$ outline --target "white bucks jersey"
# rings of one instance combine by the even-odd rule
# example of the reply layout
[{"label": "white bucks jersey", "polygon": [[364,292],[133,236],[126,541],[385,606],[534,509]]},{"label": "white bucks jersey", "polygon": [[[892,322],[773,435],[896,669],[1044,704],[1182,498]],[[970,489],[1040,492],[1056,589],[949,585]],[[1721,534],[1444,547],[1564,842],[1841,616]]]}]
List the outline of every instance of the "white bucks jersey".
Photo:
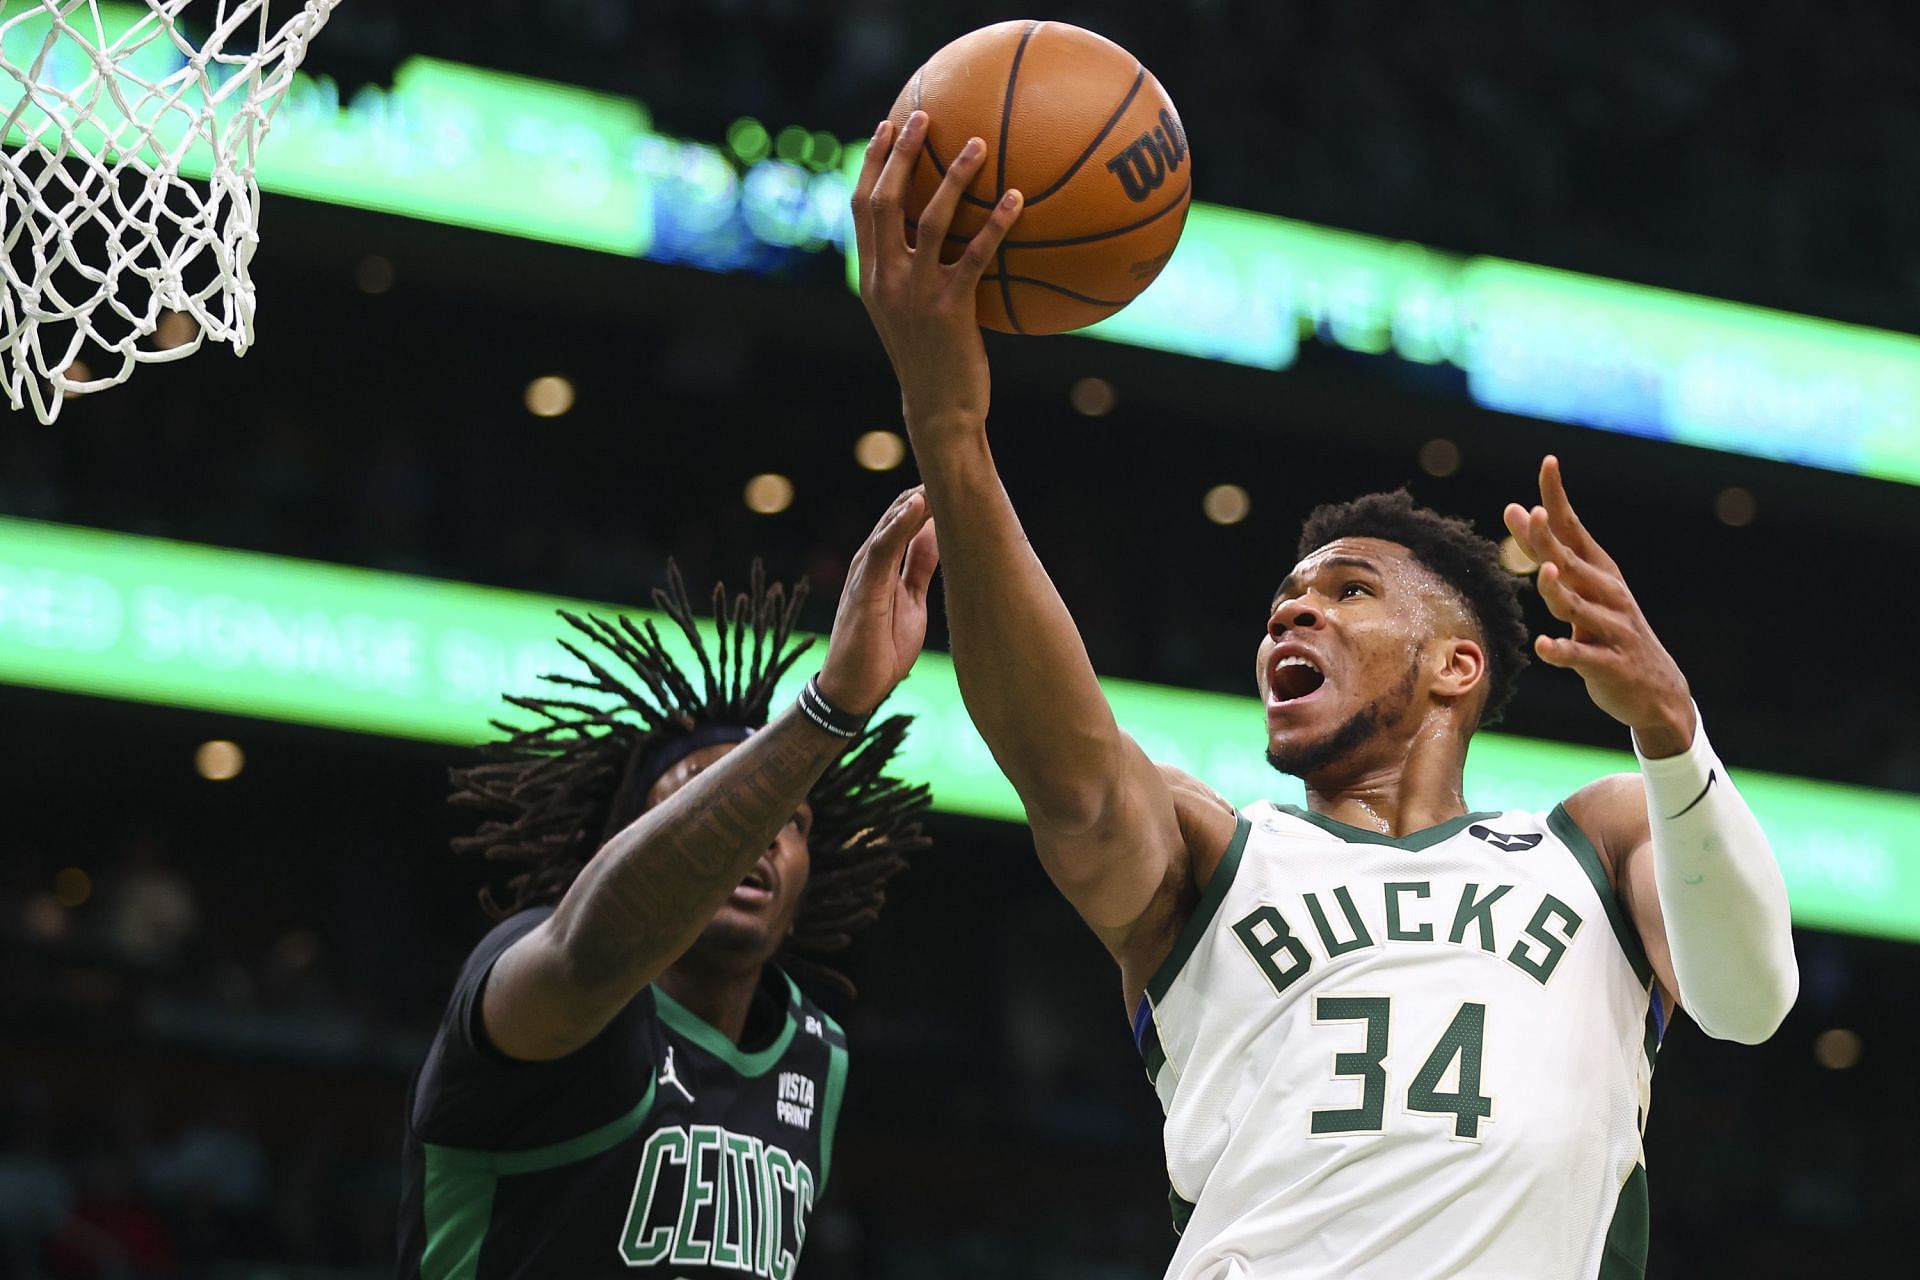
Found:
[{"label": "white bucks jersey", "polygon": [[1648,1231],[1641,1139],[1662,1018],[1645,955],[1592,847],[1565,812],[1471,814],[1397,840],[1265,801],[1243,810],[1233,841],[1143,1002],[1134,1028],[1165,1115],[1167,1165],[1181,1238],[1168,1274],[1181,1280],[1492,1277],[1516,1280],[1611,1280],[1642,1275]]}]

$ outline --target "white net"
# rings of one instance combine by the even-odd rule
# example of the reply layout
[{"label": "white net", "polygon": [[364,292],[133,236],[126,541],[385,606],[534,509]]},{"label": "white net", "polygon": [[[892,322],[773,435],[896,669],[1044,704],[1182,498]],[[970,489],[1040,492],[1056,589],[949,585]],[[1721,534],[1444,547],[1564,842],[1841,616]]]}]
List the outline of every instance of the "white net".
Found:
[{"label": "white net", "polygon": [[307,47],[340,0],[281,0],[277,25],[270,0],[0,0],[0,112],[4,112],[4,139],[0,141],[0,267],[0,376],[13,409],[31,406],[42,422],[53,422],[65,398],[119,384],[141,364],[183,358],[211,339],[244,354],[253,337],[254,290],[248,266],[258,240],[255,153]]}]

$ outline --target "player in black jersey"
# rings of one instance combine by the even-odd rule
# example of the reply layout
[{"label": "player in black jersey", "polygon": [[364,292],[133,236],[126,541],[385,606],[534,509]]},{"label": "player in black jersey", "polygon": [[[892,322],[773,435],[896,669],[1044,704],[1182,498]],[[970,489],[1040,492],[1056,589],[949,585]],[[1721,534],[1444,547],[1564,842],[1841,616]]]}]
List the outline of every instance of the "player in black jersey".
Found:
[{"label": "player in black jersey", "polygon": [[731,602],[716,588],[717,654],[702,645],[679,574],[655,598],[691,644],[700,671],[692,677],[675,664],[652,625],[564,615],[590,645],[560,642],[586,668],[584,677],[550,676],[556,696],[509,699],[539,721],[489,748],[488,762],[454,771],[455,801],[481,809],[488,821],[459,847],[517,866],[502,901],[482,895],[500,921],[463,966],[442,1025],[410,1089],[399,1235],[402,1280],[664,1276],[790,1277],[827,1174],[848,1056],[841,1028],[803,994],[788,972],[852,988],[821,960],[876,917],[885,880],[919,847],[927,790],[881,774],[908,724],[898,715],[868,731],[864,721],[911,668],[925,636],[927,588],[939,558],[925,498],[916,488],[894,502],[852,562],[822,668],[796,704],[767,722],[774,684],[810,644],[790,642],[803,590],[767,589],[756,566],[752,590]]}]

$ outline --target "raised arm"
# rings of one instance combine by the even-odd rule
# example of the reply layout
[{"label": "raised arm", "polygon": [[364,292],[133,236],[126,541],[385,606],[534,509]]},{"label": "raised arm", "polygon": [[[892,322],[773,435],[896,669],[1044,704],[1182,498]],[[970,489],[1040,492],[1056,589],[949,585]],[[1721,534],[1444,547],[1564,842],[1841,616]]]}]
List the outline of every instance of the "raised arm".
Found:
[{"label": "raised arm", "polygon": [[985,433],[991,382],[974,304],[977,281],[1020,211],[1020,193],[1008,191],[956,263],[942,263],[939,254],[961,193],[982,163],[983,147],[975,138],[960,152],[914,229],[916,249],[909,246],[903,201],[926,134],[926,114],[915,111],[898,134],[884,122],[875,135],[853,197],[862,295],[900,382],[906,424],[938,524],[953,658],[968,712],[1023,802],[1044,868],[1125,966],[1130,942],[1169,880],[1187,876],[1187,852],[1167,780],[1115,720],[1070,615],[1025,535],[995,468]]},{"label": "raised arm", "polygon": [[1568,798],[1567,811],[1599,848],[1658,977],[1708,1035],[1755,1044],[1774,1033],[1796,998],[1798,982],[1785,884],[1764,833],[1711,749],[1681,670],[1653,633],[1616,564],[1580,522],[1567,497],[1556,458],[1548,457],[1540,472],[1542,506],[1506,508],[1506,524],[1518,542],[1540,564],[1539,589],[1554,616],[1572,625],[1570,637],[1539,637],[1535,649],[1545,663],[1578,671],[1597,706],[1630,728],[1641,772],[1602,779]]},{"label": "raised arm", "polygon": [[[496,961],[482,996],[487,1037],[507,1056],[530,1061],[562,1057],[587,1043],[691,944],[771,843],[848,740],[819,728],[796,705],[611,838],[588,862],[549,918],[516,942]],[[878,706],[910,669],[925,636],[927,590],[938,560],[926,499],[917,488],[898,497],[851,563],[818,685],[833,706],[864,715]]]}]

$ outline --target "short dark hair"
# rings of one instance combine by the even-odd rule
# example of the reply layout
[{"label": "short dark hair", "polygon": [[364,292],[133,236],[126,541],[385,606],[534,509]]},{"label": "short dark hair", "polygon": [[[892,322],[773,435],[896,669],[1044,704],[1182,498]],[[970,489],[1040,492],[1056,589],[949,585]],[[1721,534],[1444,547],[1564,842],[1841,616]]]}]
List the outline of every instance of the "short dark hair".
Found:
[{"label": "short dark hair", "polygon": [[1487,654],[1489,691],[1479,722],[1482,726],[1497,723],[1512,698],[1519,674],[1529,661],[1530,639],[1519,599],[1518,579],[1500,564],[1496,543],[1478,535],[1467,521],[1417,505],[1405,489],[1365,495],[1346,502],[1320,505],[1311,512],[1302,530],[1296,561],[1343,537],[1372,537],[1405,546],[1417,562],[1441,579],[1460,597],[1478,625]]}]

